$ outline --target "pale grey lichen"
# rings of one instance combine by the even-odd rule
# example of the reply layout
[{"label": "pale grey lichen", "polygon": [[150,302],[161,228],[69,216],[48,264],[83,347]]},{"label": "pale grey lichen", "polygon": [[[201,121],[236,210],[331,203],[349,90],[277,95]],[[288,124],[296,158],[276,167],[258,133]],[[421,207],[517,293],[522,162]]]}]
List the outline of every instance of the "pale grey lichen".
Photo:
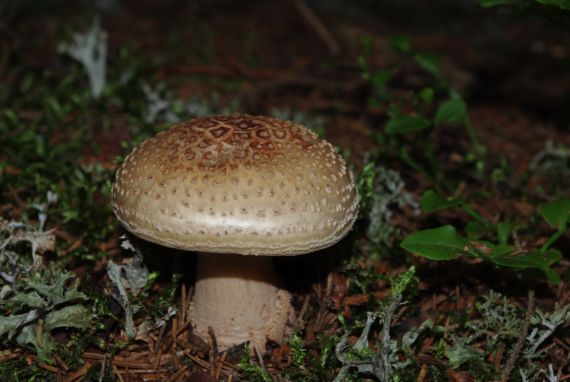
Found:
[{"label": "pale grey lichen", "polygon": [[[336,357],[343,364],[334,381],[337,382],[345,381],[351,369],[355,369],[357,374],[369,375],[374,376],[381,382],[388,382],[392,380],[392,368],[403,368],[411,361],[400,362],[397,357],[398,347],[397,341],[390,339],[389,330],[395,310],[400,306],[402,296],[399,294],[395,294],[392,299],[386,310],[382,312],[368,312],[367,319],[361,334],[356,342],[351,347],[348,342],[348,337],[349,333],[346,333],[337,344],[335,350]],[[379,350],[374,350],[369,347],[369,336],[372,326],[378,320],[383,323],[382,333],[381,333]]]},{"label": "pale grey lichen", "polygon": [[406,206],[411,207],[416,213],[419,212],[419,205],[414,196],[405,190],[405,183],[400,174],[396,171],[377,164],[377,163],[369,158],[366,158],[366,163],[359,177],[358,184],[360,196],[362,200],[361,205],[361,215],[368,220],[368,226],[366,234],[369,241],[366,248],[370,252],[381,252],[381,250],[391,246],[394,238],[398,233],[397,229],[392,222],[392,218],[395,211],[401,210]]},{"label": "pale grey lichen", "polygon": [[107,33],[101,29],[99,18],[95,18],[92,23],[90,28],[84,33],[75,33],[71,42],[60,43],[58,47],[58,52],[67,54],[82,64],[87,74],[93,98],[98,99],[102,93],[106,83],[107,36]]},{"label": "pale grey lichen", "polygon": [[136,325],[135,324],[134,316],[143,306],[137,299],[141,292],[149,285],[149,281],[153,276],[143,262],[142,253],[123,235],[121,246],[124,249],[133,252],[134,256],[124,261],[123,264],[117,264],[110,260],[107,266],[107,273],[112,285],[110,293],[113,298],[121,305],[125,314],[125,333],[129,339],[143,340],[148,340],[148,333],[152,330],[162,327],[177,313],[177,309],[173,306],[169,306],[166,312],[160,316],[145,320]]},{"label": "pale grey lichen", "polygon": [[192,118],[209,116],[214,115],[225,115],[233,113],[240,108],[235,98],[231,103],[224,104],[217,92],[213,93],[206,97],[194,96],[184,99],[176,98],[171,92],[167,90],[164,83],[158,83],[154,87],[143,81],[142,88],[147,100],[147,109],[144,121],[150,124],[159,121],[163,121],[173,124]]},{"label": "pale grey lichen", "polygon": [[148,102],[148,109],[145,117],[145,121],[150,124],[155,122],[160,114],[164,114],[164,120],[168,122],[175,123],[179,122],[180,118],[171,110],[171,102],[163,98],[161,93],[163,93],[164,87],[161,83],[154,89],[144,81],[142,87]]},{"label": "pale grey lichen", "polygon": [[124,263],[120,265],[115,263],[111,260],[107,263],[107,274],[114,288],[110,292],[112,297],[120,304],[125,313],[125,331],[128,338],[134,339],[136,335],[136,330],[134,322],[134,314],[141,308],[140,304],[135,303],[135,298],[147,283],[149,275],[149,271],[143,262],[141,253],[126,239],[123,236],[122,248],[129,250],[134,252],[134,256]]}]

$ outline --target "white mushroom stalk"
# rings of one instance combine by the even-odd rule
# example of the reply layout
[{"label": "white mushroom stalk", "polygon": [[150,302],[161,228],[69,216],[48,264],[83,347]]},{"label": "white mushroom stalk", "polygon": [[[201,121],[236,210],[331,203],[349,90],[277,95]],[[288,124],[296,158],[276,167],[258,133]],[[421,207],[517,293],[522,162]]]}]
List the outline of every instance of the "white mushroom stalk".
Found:
[{"label": "white mushroom stalk", "polygon": [[209,325],[214,329],[220,350],[247,341],[255,341],[262,349],[268,338],[280,342],[292,310],[289,295],[272,269],[269,256],[294,256],[329,247],[347,234],[357,216],[358,202],[353,176],[331,145],[303,126],[269,117],[240,115],[199,118],[174,126],[143,143],[128,156],[118,171],[112,194],[113,209],[119,219],[129,231],[145,239],[168,247],[200,252],[199,268],[191,316],[196,332],[205,337]]},{"label": "white mushroom stalk", "polygon": [[260,348],[264,348],[268,338],[277,342],[281,341],[286,327],[294,315],[291,306],[291,296],[274,270],[271,258],[263,256],[238,256],[229,254],[215,255],[205,253],[199,255],[199,264],[191,315],[196,334],[206,339],[209,335],[208,327],[213,328],[218,347],[224,349],[248,341],[253,342]]}]

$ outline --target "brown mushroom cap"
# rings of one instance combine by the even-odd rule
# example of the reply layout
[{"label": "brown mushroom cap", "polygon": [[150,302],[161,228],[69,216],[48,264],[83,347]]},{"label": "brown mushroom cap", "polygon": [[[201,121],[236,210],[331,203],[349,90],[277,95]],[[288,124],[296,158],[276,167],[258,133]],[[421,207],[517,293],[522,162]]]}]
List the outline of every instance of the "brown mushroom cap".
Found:
[{"label": "brown mushroom cap", "polygon": [[118,170],[112,193],[113,211],[128,230],[140,237],[165,246],[186,250],[208,252],[267,255],[296,255],[314,251],[330,246],[342,238],[350,229],[357,215],[358,199],[352,174],[330,144],[305,127],[294,123],[261,116],[238,115],[200,118],[176,125],[148,140],[132,151]]}]

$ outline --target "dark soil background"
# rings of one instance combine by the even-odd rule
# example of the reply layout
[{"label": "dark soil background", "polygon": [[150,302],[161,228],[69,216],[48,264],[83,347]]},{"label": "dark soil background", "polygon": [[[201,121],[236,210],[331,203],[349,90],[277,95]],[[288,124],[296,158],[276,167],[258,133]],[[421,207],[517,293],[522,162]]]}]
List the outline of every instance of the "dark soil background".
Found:
[{"label": "dark soil background", "polygon": [[[407,65],[389,49],[388,37],[409,35],[415,50],[440,54],[443,58],[442,69],[452,85],[466,94],[475,124],[490,147],[522,165],[550,139],[567,144],[570,119],[570,74],[567,69],[570,63],[570,31],[564,22],[510,9],[485,9],[470,1],[311,1],[310,5],[325,24],[338,44],[339,52],[332,52],[292,1],[167,1],[101,1],[99,10],[104,30],[108,31],[110,55],[123,45],[134,46],[160,67],[160,76],[182,97],[211,91],[239,81],[248,112],[263,114],[272,107],[286,105],[296,110],[325,113],[337,122],[327,125],[330,140],[351,147],[357,155],[367,150],[367,134],[370,129],[380,128],[383,120],[371,118],[366,108],[369,90],[364,82],[359,80],[355,60],[361,51],[362,36],[374,37],[373,61],[384,67]],[[10,65],[10,47],[17,46],[24,64],[37,69],[50,68],[57,71],[62,64],[56,48],[62,34],[82,27],[97,8],[88,2],[42,1],[24,1],[3,4],[2,36],[4,43],[2,66]],[[426,74],[405,72],[398,85],[404,91],[420,87]],[[18,81],[16,75],[4,81]]]}]

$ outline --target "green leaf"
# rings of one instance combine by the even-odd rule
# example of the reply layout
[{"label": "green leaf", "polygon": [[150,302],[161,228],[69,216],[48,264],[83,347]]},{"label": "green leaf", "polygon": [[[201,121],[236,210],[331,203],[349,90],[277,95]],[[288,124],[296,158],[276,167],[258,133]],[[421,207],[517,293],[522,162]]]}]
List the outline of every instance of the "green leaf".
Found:
[{"label": "green leaf", "polygon": [[471,221],[466,224],[465,228],[465,232],[470,239],[477,239],[485,235],[490,233],[493,229],[494,228],[477,221]]},{"label": "green leaf", "polygon": [[440,59],[438,56],[433,55],[419,54],[414,55],[414,59],[417,64],[429,73],[442,85],[446,85],[446,81],[438,66]]},{"label": "green leaf", "polygon": [[545,204],[540,207],[539,211],[542,217],[552,226],[556,228],[560,231],[564,231],[566,229],[568,221],[570,218],[570,198],[563,198]]},{"label": "green leaf", "polygon": [[407,36],[394,36],[390,38],[390,44],[393,50],[400,54],[406,54],[410,52],[411,50],[411,42],[409,37]]},{"label": "green leaf", "polygon": [[425,211],[423,212],[429,213],[444,209],[453,207],[461,205],[464,201],[460,199],[446,198],[436,193],[434,190],[431,189],[423,193],[420,202],[421,208]]},{"label": "green leaf", "polygon": [[390,119],[386,125],[386,133],[391,135],[400,134],[405,134],[420,131],[429,128],[431,124],[429,120],[425,118],[420,116],[400,115],[395,115]]},{"label": "green leaf", "polygon": [[418,99],[422,100],[424,102],[429,105],[431,104],[435,95],[435,92],[433,88],[429,87],[425,87],[420,91],[418,95]]},{"label": "green leaf", "polygon": [[362,58],[367,58],[371,56],[373,50],[374,44],[373,38],[368,35],[366,35],[361,38],[362,54]]},{"label": "green leaf", "polygon": [[467,108],[465,102],[460,98],[452,98],[442,103],[439,107],[436,113],[434,121],[435,125],[450,124],[454,125],[461,124],[465,122],[467,118]]},{"label": "green leaf", "polygon": [[507,5],[516,4],[518,0],[479,0],[480,5],[484,7],[493,7],[501,5]]},{"label": "green leaf", "polygon": [[372,74],[370,80],[375,90],[381,92],[385,92],[386,85],[388,81],[392,78],[393,74],[392,70],[388,69],[384,69],[386,70],[381,70]]},{"label": "green leaf", "polygon": [[570,2],[567,0],[536,0],[536,2],[547,6],[556,7],[566,11],[570,10]]},{"label": "green leaf", "polygon": [[488,246],[492,248],[492,252],[491,257],[492,255],[492,260],[495,258],[501,258],[510,255],[515,251],[515,247],[512,246],[507,244],[499,244],[495,246],[488,244]]},{"label": "green leaf", "polygon": [[497,225],[497,238],[500,244],[506,244],[513,231],[515,227],[515,223],[509,222],[499,222]]},{"label": "green leaf", "polygon": [[570,11],[570,2],[567,0],[529,0],[525,1],[517,0],[479,0],[480,5],[487,8],[498,6],[506,5],[510,5],[519,7],[525,9],[536,10],[540,11],[542,9],[538,6],[543,6],[549,8],[554,8],[553,12],[554,11]]},{"label": "green leaf", "polygon": [[449,260],[454,259],[460,255],[468,254],[465,248],[469,245],[467,240],[458,236],[454,227],[450,225],[446,225],[438,228],[421,231],[410,234],[401,242],[401,247],[408,251],[433,260]]},{"label": "green leaf", "polygon": [[516,256],[509,256],[509,255],[493,257],[492,261],[499,265],[518,269],[533,268],[542,270],[548,280],[554,283],[560,283],[560,278],[550,267],[551,265],[557,262],[561,259],[561,253],[557,250],[551,249],[547,251],[536,250],[524,255]]}]

